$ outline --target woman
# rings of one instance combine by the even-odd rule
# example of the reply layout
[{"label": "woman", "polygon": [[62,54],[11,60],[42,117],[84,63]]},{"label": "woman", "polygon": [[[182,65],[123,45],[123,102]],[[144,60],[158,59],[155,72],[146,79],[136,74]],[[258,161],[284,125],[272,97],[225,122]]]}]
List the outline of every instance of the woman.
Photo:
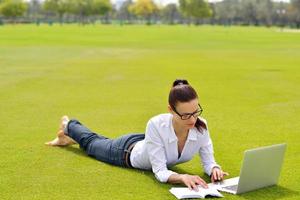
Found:
[{"label": "woman", "polygon": [[56,138],[52,141],[45,143],[52,146],[65,146],[78,143],[83,150],[90,156],[94,157],[98,160],[118,166],[148,170],[152,170],[156,178],[161,182],[176,183],[181,183],[192,189],[198,190],[197,185],[207,188],[206,182],[197,175],[179,174],[167,168],[173,165],[191,160],[196,152],[200,155],[202,164],[206,173],[211,176],[211,182],[223,180],[223,177],[229,174],[222,171],[220,166],[216,163],[213,154],[213,146],[209,134],[206,120],[200,117],[202,109],[198,101],[198,96],[195,90],[189,84],[187,80],[175,80],[169,94],[169,104],[168,108],[170,113],[155,116],[148,121],[145,134],[128,134],[115,139],[110,139],[101,135],[92,132],[75,119],[69,120],[67,116],[62,117],[61,125]]}]

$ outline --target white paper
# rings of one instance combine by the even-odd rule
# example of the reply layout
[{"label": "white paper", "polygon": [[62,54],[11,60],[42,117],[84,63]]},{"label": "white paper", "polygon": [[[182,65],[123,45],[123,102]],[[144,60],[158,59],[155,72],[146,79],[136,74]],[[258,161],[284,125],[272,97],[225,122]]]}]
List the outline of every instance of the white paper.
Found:
[{"label": "white paper", "polygon": [[217,197],[223,197],[223,195],[217,191],[217,189],[213,187],[208,186],[210,187],[207,189],[203,188],[200,186],[198,187],[199,191],[198,192],[194,190],[190,190],[189,188],[185,187],[172,187],[170,190],[170,191],[177,199],[192,198],[205,198],[205,196],[209,195]]}]

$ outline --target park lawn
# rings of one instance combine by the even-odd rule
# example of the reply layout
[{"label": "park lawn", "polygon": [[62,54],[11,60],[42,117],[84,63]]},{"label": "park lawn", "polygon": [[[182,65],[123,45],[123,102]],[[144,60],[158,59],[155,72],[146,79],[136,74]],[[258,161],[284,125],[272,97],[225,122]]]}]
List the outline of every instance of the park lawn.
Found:
[{"label": "park lawn", "polygon": [[[147,121],[153,116],[167,111],[168,93],[174,78],[187,78],[198,92],[200,103],[204,109],[203,116],[207,120],[214,147],[216,160],[231,177],[238,176],[244,150],[256,147],[286,142],[288,146],[280,179],[279,185],[237,196],[225,194],[225,199],[299,199],[300,183],[300,137],[300,33],[281,32],[276,28],[201,26],[145,26],[89,25],[85,26],[71,25],[38,26],[32,25],[0,25],[0,159],[0,199],[115,199],[176,199],[168,191],[173,185],[159,183],[151,172],[115,167],[98,161],[86,155],[77,145],[62,148],[45,146],[44,142],[54,139],[61,115],[67,114],[72,118],[78,119],[92,130],[112,138],[131,132],[144,132]],[[188,162],[171,168],[180,173],[198,174],[208,182],[208,176],[204,175],[199,156]]]}]

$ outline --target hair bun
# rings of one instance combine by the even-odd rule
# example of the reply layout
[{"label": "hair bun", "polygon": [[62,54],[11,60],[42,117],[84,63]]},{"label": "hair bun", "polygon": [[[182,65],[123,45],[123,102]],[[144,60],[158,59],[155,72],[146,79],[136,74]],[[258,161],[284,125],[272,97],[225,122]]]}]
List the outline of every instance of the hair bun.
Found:
[{"label": "hair bun", "polygon": [[177,86],[178,85],[189,85],[188,81],[184,79],[176,79],[173,83],[173,87]]}]

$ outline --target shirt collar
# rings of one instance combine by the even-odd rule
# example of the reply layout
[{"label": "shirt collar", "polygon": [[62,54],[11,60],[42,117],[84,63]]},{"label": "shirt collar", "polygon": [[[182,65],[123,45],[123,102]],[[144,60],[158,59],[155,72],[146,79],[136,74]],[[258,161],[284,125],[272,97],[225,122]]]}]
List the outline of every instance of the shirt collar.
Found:
[{"label": "shirt collar", "polygon": [[175,131],[172,125],[170,125],[171,131],[171,133],[168,139],[168,142],[171,143],[175,141],[178,141],[178,139],[175,133]]},{"label": "shirt collar", "polygon": [[193,128],[189,130],[188,136],[187,140],[191,140],[196,141],[197,139],[197,134],[198,134],[196,130],[195,132],[195,128]]}]

